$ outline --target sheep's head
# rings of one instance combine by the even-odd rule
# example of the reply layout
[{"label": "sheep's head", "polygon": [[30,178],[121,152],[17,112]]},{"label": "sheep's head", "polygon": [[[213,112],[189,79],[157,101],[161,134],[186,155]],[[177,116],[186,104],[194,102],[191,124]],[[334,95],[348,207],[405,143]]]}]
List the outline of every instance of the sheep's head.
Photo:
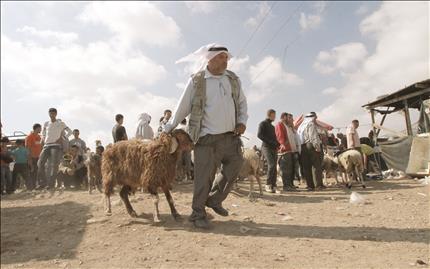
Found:
[{"label": "sheep's head", "polygon": [[175,150],[186,151],[191,151],[193,148],[193,142],[191,138],[188,133],[181,129],[174,129],[171,134],[174,139],[172,141],[172,147],[170,152],[173,153],[177,151]]}]

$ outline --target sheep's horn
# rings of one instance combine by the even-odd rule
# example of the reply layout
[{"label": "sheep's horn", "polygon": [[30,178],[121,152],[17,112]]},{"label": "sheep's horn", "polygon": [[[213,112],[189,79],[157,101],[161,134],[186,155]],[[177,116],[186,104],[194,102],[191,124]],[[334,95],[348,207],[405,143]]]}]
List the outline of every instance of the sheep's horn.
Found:
[{"label": "sheep's horn", "polygon": [[170,151],[169,153],[172,154],[176,151],[179,145],[177,139],[174,137],[172,137],[172,141]]}]

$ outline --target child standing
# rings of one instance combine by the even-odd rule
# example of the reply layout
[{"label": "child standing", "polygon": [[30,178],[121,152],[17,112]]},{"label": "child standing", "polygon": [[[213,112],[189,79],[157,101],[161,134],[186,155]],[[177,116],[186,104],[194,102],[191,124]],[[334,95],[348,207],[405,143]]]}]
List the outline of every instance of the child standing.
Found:
[{"label": "child standing", "polygon": [[30,190],[34,188],[29,179],[29,165],[32,166],[30,152],[25,146],[24,140],[19,139],[15,142],[17,147],[12,151],[12,155],[15,161],[15,163],[12,175],[12,193],[21,186],[20,182],[18,177],[21,176],[25,183],[27,190]]},{"label": "child standing", "polygon": [[8,193],[10,193],[12,181],[12,177],[9,165],[13,160],[12,156],[8,149],[7,148],[7,144],[9,143],[9,139],[6,137],[2,137],[0,143],[0,160],[1,168],[0,189],[1,195]]}]

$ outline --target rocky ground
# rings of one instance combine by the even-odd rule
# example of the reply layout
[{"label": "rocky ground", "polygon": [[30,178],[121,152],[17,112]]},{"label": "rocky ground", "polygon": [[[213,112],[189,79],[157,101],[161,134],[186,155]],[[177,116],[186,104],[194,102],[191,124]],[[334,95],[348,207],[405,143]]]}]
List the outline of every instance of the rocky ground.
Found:
[{"label": "rocky ground", "polygon": [[247,197],[248,181],[241,182],[239,190],[234,191],[223,204],[230,212],[230,217],[221,217],[211,211],[213,228],[207,231],[195,229],[186,219],[189,214],[192,194],[192,185],[176,185],[173,194],[178,210],[184,217],[183,222],[175,222],[171,216],[166,200],[161,196],[160,203],[163,223],[154,226],[151,221],[152,201],[148,194],[138,193],[130,199],[139,217],[133,220],[127,214],[117,195],[113,196],[113,214],[109,217],[104,216],[102,198],[99,193],[89,194],[83,191],[71,191],[51,196],[47,193],[20,193],[1,197],[1,268],[8,268],[425,268],[429,262],[430,221],[429,214],[429,186],[424,186],[411,179],[396,180],[370,181],[367,189],[353,188],[367,200],[365,204],[356,205],[349,202],[351,192],[341,187],[331,187],[324,191],[310,193],[301,188],[301,192],[284,194],[266,194],[252,203]]}]

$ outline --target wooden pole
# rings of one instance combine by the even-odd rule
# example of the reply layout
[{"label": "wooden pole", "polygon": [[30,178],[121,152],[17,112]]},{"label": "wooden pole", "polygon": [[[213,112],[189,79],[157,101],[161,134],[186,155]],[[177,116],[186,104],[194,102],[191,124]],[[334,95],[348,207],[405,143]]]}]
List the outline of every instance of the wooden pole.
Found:
[{"label": "wooden pole", "polygon": [[408,136],[412,136],[413,135],[412,130],[411,120],[410,118],[409,109],[408,105],[407,100],[405,100],[403,101],[404,105],[405,119],[406,123],[407,131]]},{"label": "wooden pole", "polygon": [[376,146],[377,143],[377,139],[379,132],[380,131],[376,129],[374,125],[375,125],[376,121],[375,123],[375,113],[374,109],[371,109],[370,112],[371,112],[371,116],[373,132],[374,136],[373,134],[373,140],[375,141],[373,141]]}]

